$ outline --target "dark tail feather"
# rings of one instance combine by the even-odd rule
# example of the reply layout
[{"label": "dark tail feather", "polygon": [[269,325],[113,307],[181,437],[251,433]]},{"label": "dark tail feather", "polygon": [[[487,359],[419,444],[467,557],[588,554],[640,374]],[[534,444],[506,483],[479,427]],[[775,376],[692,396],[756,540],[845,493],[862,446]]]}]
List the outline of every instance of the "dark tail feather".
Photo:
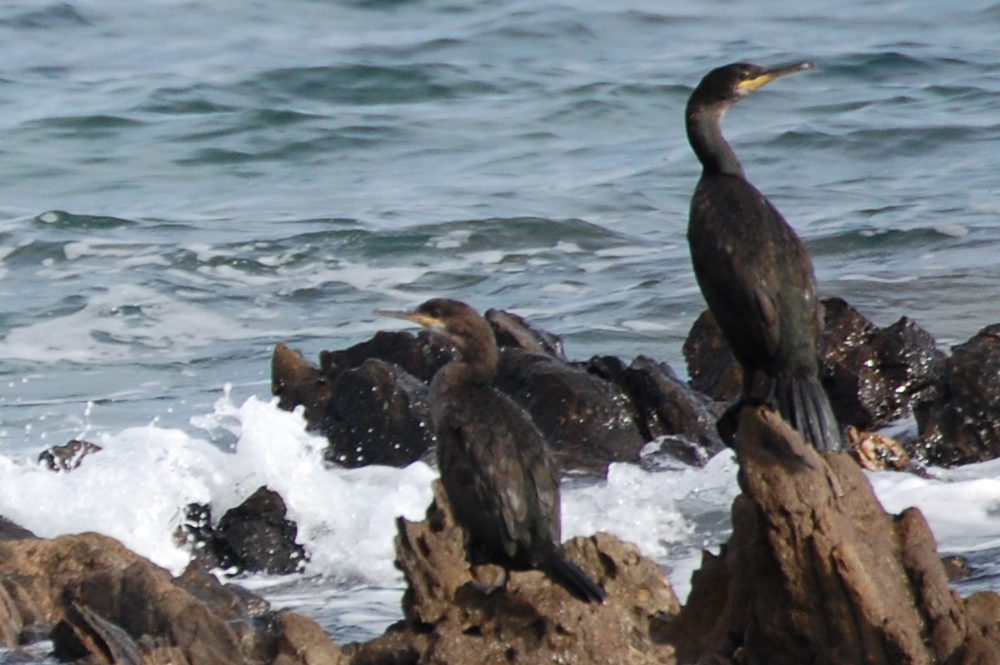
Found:
[{"label": "dark tail feather", "polygon": [[555,548],[541,569],[554,581],[563,587],[574,596],[584,602],[602,602],[606,597],[606,593],[602,587],[595,582],[581,569],[577,565],[565,558],[561,551]]},{"label": "dark tail feather", "polygon": [[801,434],[805,440],[821,452],[830,452],[839,451],[842,446],[839,429],[826,393],[818,379],[814,377],[779,377],[775,379],[774,395],[780,415]]}]

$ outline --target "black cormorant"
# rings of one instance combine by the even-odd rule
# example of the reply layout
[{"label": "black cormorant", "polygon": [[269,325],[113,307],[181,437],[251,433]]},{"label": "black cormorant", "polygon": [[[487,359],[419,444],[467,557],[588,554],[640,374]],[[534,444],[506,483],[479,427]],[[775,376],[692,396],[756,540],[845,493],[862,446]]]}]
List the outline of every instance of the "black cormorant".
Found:
[{"label": "black cormorant", "polygon": [[599,602],[605,598],[604,590],[564,556],[561,548],[560,487],[544,438],[525,411],[492,386],[500,356],[490,324],[471,307],[459,301],[439,298],[427,301],[411,312],[377,312],[415,322],[445,336],[454,347],[457,356],[434,374],[430,389],[431,409],[437,437],[437,456],[441,481],[458,523],[466,530],[473,559],[480,559],[512,569],[540,569],[580,600]]},{"label": "black cormorant", "polygon": [[819,451],[833,451],[841,448],[840,434],[827,396],[820,383],[817,344],[822,325],[822,310],[817,300],[813,265],[805,246],[775,207],[747,180],[735,153],[721,134],[721,118],[731,106],[769,82],[786,75],[814,68],[814,63],[804,62],[767,69],[753,64],[737,63],[714,69],[703,78],[690,97],[686,110],[686,127],[689,141],[704,169],[691,201],[688,237],[694,269],[701,291],[744,373],[742,400],[769,403]]}]

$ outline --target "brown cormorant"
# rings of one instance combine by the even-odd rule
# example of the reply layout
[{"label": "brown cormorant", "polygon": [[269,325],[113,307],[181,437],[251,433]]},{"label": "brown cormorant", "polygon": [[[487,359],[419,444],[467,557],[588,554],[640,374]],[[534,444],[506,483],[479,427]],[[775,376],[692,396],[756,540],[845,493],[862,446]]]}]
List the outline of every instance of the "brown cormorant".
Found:
[{"label": "brown cormorant", "polygon": [[733,63],[710,71],[693,91],[686,108],[686,127],[689,141],[703,168],[691,202],[688,237],[695,275],[708,306],[744,372],[742,401],[768,403],[820,451],[833,451],[841,448],[839,431],[826,394],[819,381],[817,342],[822,325],[822,311],[817,299],[813,264],[803,243],[774,206],[747,179],[734,151],[723,137],[720,126],[723,115],[731,106],[766,84],[782,76],[814,68],[814,63],[804,62],[767,69],[750,63]]},{"label": "brown cormorant", "polygon": [[559,482],[543,436],[525,411],[492,386],[500,356],[492,329],[487,321],[471,307],[459,301],[439,298],[427,301],[411,312],[377,312],[416,322],[445,337],[453,346],[457,356],[434,374],[430,388],[431,409],[437,437],[437,457],[441,481],[456,519],[468,535],[470,558],[495,563],[510,569],[539,569],[580,600],[602,602],[606,592],[562,553]]}]

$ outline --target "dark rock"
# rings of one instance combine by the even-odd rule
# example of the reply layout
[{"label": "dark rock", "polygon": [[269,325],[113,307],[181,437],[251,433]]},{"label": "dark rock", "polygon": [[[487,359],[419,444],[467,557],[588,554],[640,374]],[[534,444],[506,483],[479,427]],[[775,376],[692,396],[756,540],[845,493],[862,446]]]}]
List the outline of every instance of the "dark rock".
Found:
[{"label": "dark rock", "polygon": [[490,309],[485,312],[484,317],[490,324],[494,332],[498,345],[519,348],[527,351],[549,355],[565,361],[564,346],[561,338],[556,335],[546,331],[533,328],[526,320],[517,315],[503,310]]},{"label": "dark rock", "polygon": [[629,412],[628,399],[620,389],[580,368],[560,361],[550,356],[508,347],[501,350],[501,359],[495,386],[525,408],[549,443],[561,467],[603,471],[611,461],[637,461],[644,441]]},{"label": "dark rock", "polygon": [[286,519],[286,508],[281,496],[265,487],[260,487],[241,504],[225,513],[216,528],[213,545],[224,567],[233,567],[238,572],[264,572],[270,574],[286,574],[299,571],[306,561],[306,553],[302,545],[295,542],[297,527],[295,523]]},{"label": "dark rock", "polygon": [[438,369],[450,360],[450,350],[431,340],[429,335],[423,331],[416,335],[404,331],[392,332],[379,331],[372,339],[342,350],[320,352],[320,366],[323,373],[328,379],[332,379],[344,371],[362,365],[367,359],[378,359],[397,366],[423,382],[428,383]]},{"label": "dark rock", "polygon": [[321,427],[331,443],[324,453],[326,460],[351,468],[371,464],[405,466],[421,458],[434,443],[427,386],[397,366],[378,359],[368,359],[358,366],[341,372],[331,383],[332,395]]},{"label": "dark rock", "polygon": [[38,461],[52,471],[68,471],[78,468],[85,456],[102,450],[102,446],[83,440],[74,439],[62,445],[52,447],[43,451],[39,454]]},{"label": "dark rock", "polygon": [[900,418],[910,415],[914,404],[935,399],[938,385],[945,363],[945,355],[937,349],[933,337],[905,316],[887,328],[877,327],[839,297],[823,300],[825,308],[825,326],[822,338],[823,383],[839,420],[865,430],[876,429]]},{"label": "dark rock", "polygon": [[18,540],[26,538],[33,538],[37,537],[34,533],[4,517],[0,516],[0,541],[7,540]]},{"label": "dark rock", "polygon": [[592,359],[587,368],[622,387],[631,401],[633,417],[645,441],[660,439],[663,445],[661,450],[688,464],[702,465],[715,454],[721,451],[724,445],[717,432],[715,424],[718,416],[713,402],[691,388],[677,377],[669,366],[645,356],[637,356],[627,368],[619,360],[617,364],[610,358]]},{"label": "dark rock", "polygon": [[272,611],[263,600],[246,591],[219,584],[211,575],[187,574],[182,578],[172,578],[169,572],[132,553],[115,540],[96,534],[84,534],[47,540],[39,539],[0,542],[0,638],[8,648],[32,639],[51,639],[53,651],[58,657],[92,663],[160,665],[171,663],[178,665],[314,665],[343,662],[339,650],[313,621],[295,614]]},{"label": "dark rock", "polygon": [[[825,323],[820,346],[821,381],[829,396],[838,421],[866,430],[876,429],[910,414],[916,404],[936,398],[945,355],[937,349],[933,337],[905,316],[887,328],[877,327],[840,298],[824,299]],[[693,388],[719,401],[730,401],[739,395],[742,373],[711,314],[705,310],[697,319],[684,345],[684,353]]]},{"label": "dark rock", "polygon": [[832,665],[962,664],[1000,662],[1000,634],[995,620],[1000,616],[1000,597],[993,593],[979,594],[963,601],[951,589],[932,534],[919,510],[911,508],[894,517],[884,512],[862,471],[845,452],[822,457],[774,413],[762,408],[745,408],[737,415],[739,423],[734,443],[741,469],[739,479],[743,493],[732,505],[733,534],[718,556],[706,554],[702,568],[695,574],[687,606],[668,629],[668,637],[677,647],[680,662],[752,665],[798,665],[805,662]]},{"label": "dark rock", "polygon": [[743,372],[732,353],[714,317],[709,310],[704,310],[694,323],[683,345],[682,349],[693,389],[719,402],[727,402],[739,396],[741,391],[743,376]]},{"label": "dark rock", "polygon": [[433,443],[425,385],[400,366],[378,358],[360,358],[364,352],[395,354],[407,365],[426,375],[438,358],[424,340],[418,344],[414,337],[406,333],[380,333],[370,342],[339,352],[324,352],[324,370],[309,363],[299,353],[280,343],[276,346],[272,362],[272,392],[279,397],[279,407],[288,410],[303,406],[308,430],[322,432],[331,443],[325,452],[326,460],[350,467],[377,464],[404,466],[421,458]]},{"label": "dark rock", "polygon": [[350,648],[352,665],[399,663],[446,663],[453,665],[492,663],[532,664],[567,663],[674,663],[673,650],[659,638],[668,622],[679,610],[677,599],[658,564],[641,556],[635,547],[606,534],[574,539],[565,546],[566,555],[609,591],[605,603],[582,603],[538,571],[510,572],[504,585],[487,595],[470,582],[495,582],[499,570],[494,566],[470,566],[465,555],[462,530],[454,523],[442,491],[437,486],[435,500],[428,512],[427,521],[413,523],[400,518],[396,544],[397,562],[409,584],[403,600],[404,620],[375,640]]},{"label": "dark rock", "polygon": [[279,398],[278,407],[290,412],[299,406],[303,407],[308,430],[315,431],[319,429],[324,419],[332,393],[329,383],[319,368],[305,360],[299,351],[291,349],[282,343],[277,343],[272,358],[272,393]]},{"label": "dark rock", "polygon": [[1000,456],[1000,324],[993,324],[983,329],[968,341],[953,348],[939,385],[940,394],[936,400],[923,403],[915,409],[919,433],[918,451],[931,464],[948,466],[988,460]]}]

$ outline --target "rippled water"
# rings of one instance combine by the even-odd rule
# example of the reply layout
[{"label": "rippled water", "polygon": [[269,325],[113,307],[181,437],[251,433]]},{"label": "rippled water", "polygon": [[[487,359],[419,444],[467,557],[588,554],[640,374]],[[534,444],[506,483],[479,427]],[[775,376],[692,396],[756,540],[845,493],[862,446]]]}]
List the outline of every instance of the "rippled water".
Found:
[{"label": "rippled water", "polygon": [[[400,307],[440,294],[517,312],[565,338],[568,356],[652,354],[684,373],[680,344],[703,305],[691,272],[685,238],[688,199],[699,171],[683,134],[683,106],[692,87],[711,68],[740,58],[768,64],[811,57],[820,68],[772,85],[728,114],[725,128],[751,179],[773,200],[812,248],[822,293],[842,296],[881,325],[911,315],[947,348],[997,320],[1000,242],[994,230],[1000,206],[1000,80],[995,36],[1000,4],[916,2],[490,2],[467,0],[438,3],[396,0],[244,2],[94,0],[74,3],[9,2],[0,7],[0,158],[0,452],[5,463],[25,464],[40,448],[79,436],[121,443],[129,427],[178,432],[187,445],[229,447],[238,437],[224,427],[200,428],[192,422],[214,415],[225,384],[235,405],[269,396],[269,357],[275,341],[285,341],[307,353],[354,344],[391,323],[371,317],[373,308]],[[30,514],[8,495],[0,512]],[[719,531],[695,528],[688,546]],[[39,531],[58,520],[38,514]]]}]

